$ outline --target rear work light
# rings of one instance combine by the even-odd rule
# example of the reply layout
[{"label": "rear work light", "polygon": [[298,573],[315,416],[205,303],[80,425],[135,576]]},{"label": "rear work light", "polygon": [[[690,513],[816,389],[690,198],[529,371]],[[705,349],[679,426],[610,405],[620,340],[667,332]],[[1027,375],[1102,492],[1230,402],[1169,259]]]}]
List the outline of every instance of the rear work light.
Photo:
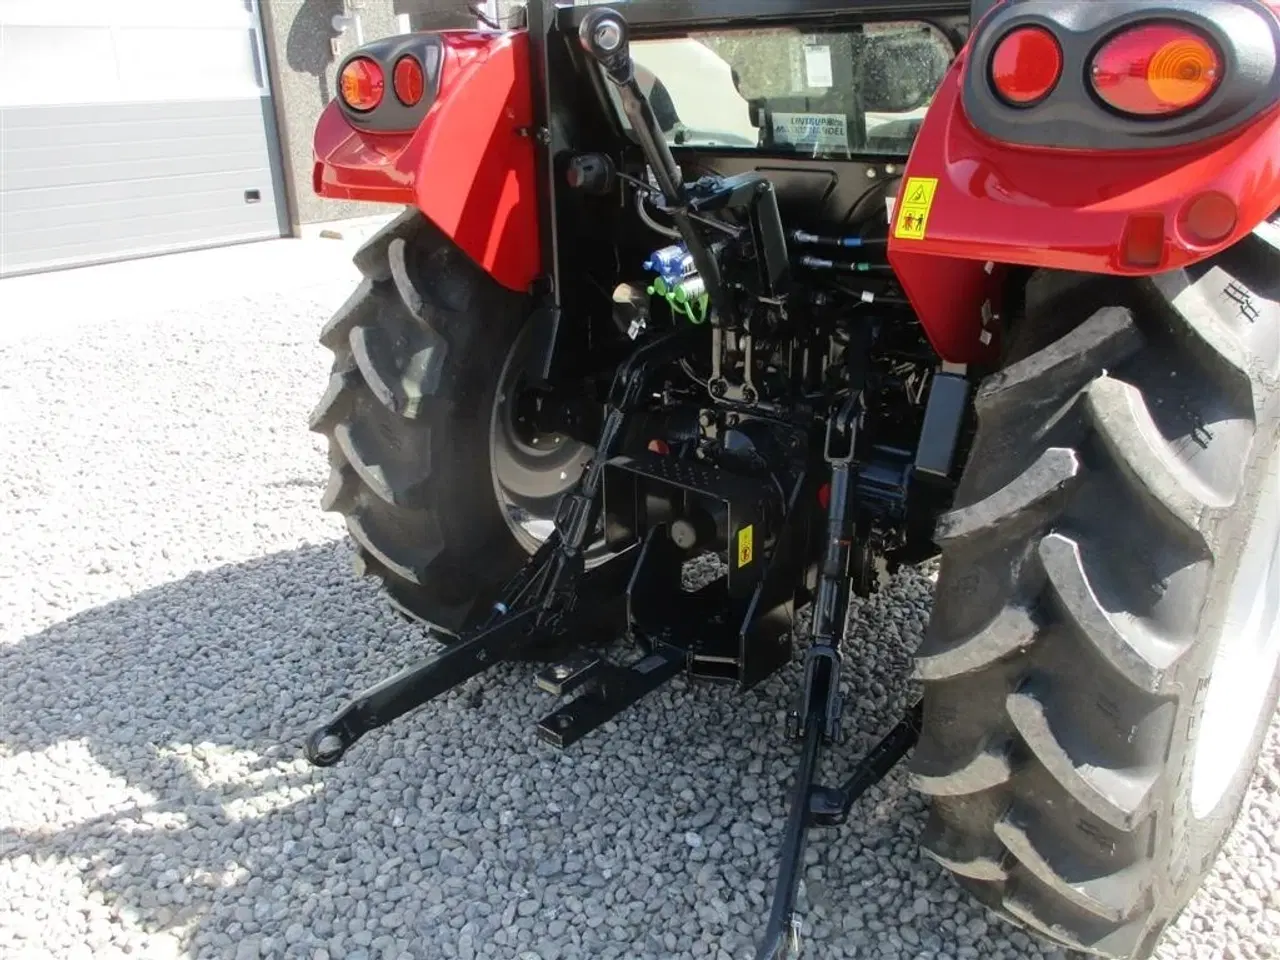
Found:
[{"label": "rear work light", "polygon": [[991,81],[996,92],[1009,106],[1028,107],[1040,102],[1053,91],[1061,77],[1063,64],[1061,47],[1055,37],[1046,29],[1035,25],[1014,29],[999,42],[991,58]]},{"label": "rear work light", "polygon": [[1169,24],[1152,24],[1129,29],[1106,42],[1092,59],[1090,77],[1094,91],[1109,107],[1126,114],[1142,117],[1161,117],[1184,111],[1202,103],[1212,94],[1222,79],[1223,65],[1219,53],[1208,40],[1190,28]]},{"label": "rear work light", "polygon": [[384,93],[385,81],[382,69],[371,59],[360,57],[352,60],[343,68],[340,79],[340,89],[342,97],[347,106],[356,111],[365,112],[371,111],[381,103]]},{"label": "rear work light", "polygon": [[415,57],[407,55],[398,59],[393,72],[393,87],[397,98],[405,107],[413,107],[421,101],[425,90],[425,78],[422,66]]}]

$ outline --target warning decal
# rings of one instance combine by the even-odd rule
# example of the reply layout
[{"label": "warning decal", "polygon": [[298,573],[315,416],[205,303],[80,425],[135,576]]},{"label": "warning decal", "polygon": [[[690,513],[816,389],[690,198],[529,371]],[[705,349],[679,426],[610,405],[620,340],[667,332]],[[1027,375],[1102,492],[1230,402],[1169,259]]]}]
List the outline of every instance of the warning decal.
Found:
[{"label": "warning decal", "polygon": [[938,183],[936,178],[913,178],[908,179],[896,212],[897,216],[894,234],[898,239],[919,240],[924,239],[926,227]]},{"label": "warning decal", "polygon": [[739,530],[737,538],[737,567],[741,568],[751,563],[753,559],[753,526],[749,525]]}]

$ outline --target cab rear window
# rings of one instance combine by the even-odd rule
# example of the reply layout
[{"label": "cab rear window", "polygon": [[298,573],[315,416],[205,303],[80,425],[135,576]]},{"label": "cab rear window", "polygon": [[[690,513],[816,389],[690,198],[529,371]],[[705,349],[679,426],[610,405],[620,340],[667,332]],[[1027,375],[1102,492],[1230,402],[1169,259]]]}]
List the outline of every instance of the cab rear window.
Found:
[{"label": "cab rear window", "polygon": [[[806,33],[786,28],[693,33],[677,38],[634,41],[632,47],[639,80],[653,104],[659,121],[671,146],[754,149],[814,156],[886,155],[903,157],[909,152],[923,117],[957,52],[953,41],[936,25],[919,21],[890,21],[830,32]],[[611,85],[606,85],[622,123],[627,123]]]}]

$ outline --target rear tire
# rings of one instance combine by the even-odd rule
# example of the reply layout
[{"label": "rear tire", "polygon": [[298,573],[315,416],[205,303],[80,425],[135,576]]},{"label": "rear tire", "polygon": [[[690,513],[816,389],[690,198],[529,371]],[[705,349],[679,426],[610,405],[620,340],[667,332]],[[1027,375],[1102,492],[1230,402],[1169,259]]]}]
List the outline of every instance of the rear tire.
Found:
[{"label": "rear tire", "polygon": [[[984,383],[976,399],[979,429],[954,509],[938,525],[942,557],[934,612],[915,664],[925,691],[924,727],[911,765],[915,786],[932,798],[923,847],[979,899],[1007,918],[1074,949],[1114,957],[1147,957],[1209,871],[1237,817],[1280,692],[1280,617],[1280,389],[1280,255],[1274,226],[1269,225],[1205,264],[1145,280],[1041,272],[1032,276],[1007,367]],[[1221,728],[1217,700],[1229,671],[1243,666],[1237,677],[1254,677],[1251,706],[1234,729]],[[1265,572],[1271,581],[1260,586],[1258,648],[1242,660],[1249,611],[1232,605],[1233,587]],[[1212,759],[1232,748],[1225,770]]]},{"label": "rear tire", "polygon": [[[529,308],[527,298],[502,288],[413,208],[408,210],[357,251],[354,261],[365,279],[323,329],[319,340],[335,354],[328,387],[311,417],[310,428],[328,437],[331,473],[321,506],[342,515],[357,550],[356,570],[381,580],[392,603],[402,613],[449,635],[468,630],[486,617],[501,589],[537,545],[517,539],[498,494],[493,467],[499,391],[506,374],[517,368],[520,337]],[[554,469],[552,487],[565,488],[576,479],[588,449],[569,443],[564,456],[548,466],[531,460],[524,479],[533,483],[539,470]],[[553,511],[558,491],[550,490],[545,501]]]}]

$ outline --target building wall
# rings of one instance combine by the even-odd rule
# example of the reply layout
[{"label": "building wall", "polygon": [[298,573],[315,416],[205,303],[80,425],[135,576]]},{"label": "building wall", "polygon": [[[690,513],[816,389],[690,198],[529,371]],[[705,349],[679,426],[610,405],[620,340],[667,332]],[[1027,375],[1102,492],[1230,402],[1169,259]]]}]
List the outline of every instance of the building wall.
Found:
[{"label": "building wall", "polygon": [[96,0],[0,0],[0,277],[276,236],[287,230],[276,126],[264,59],[264,42],[257,0],[135,0],[113,3]]},{"label": "building wall", "polygon": [[[373,205],[323,199],[315,195],[311,186],[312,158],[312,133],[323,108],[335,96],[336,65],[358,45],[353,29],[340,36],[332,26],[334,17],[344,15],[344,0],[262,0],[269,60],[293,232],[305,224],[380,214],[385,209]],[[363,0],[360,15],[366,40],[399,32],[391,0]]]}]

